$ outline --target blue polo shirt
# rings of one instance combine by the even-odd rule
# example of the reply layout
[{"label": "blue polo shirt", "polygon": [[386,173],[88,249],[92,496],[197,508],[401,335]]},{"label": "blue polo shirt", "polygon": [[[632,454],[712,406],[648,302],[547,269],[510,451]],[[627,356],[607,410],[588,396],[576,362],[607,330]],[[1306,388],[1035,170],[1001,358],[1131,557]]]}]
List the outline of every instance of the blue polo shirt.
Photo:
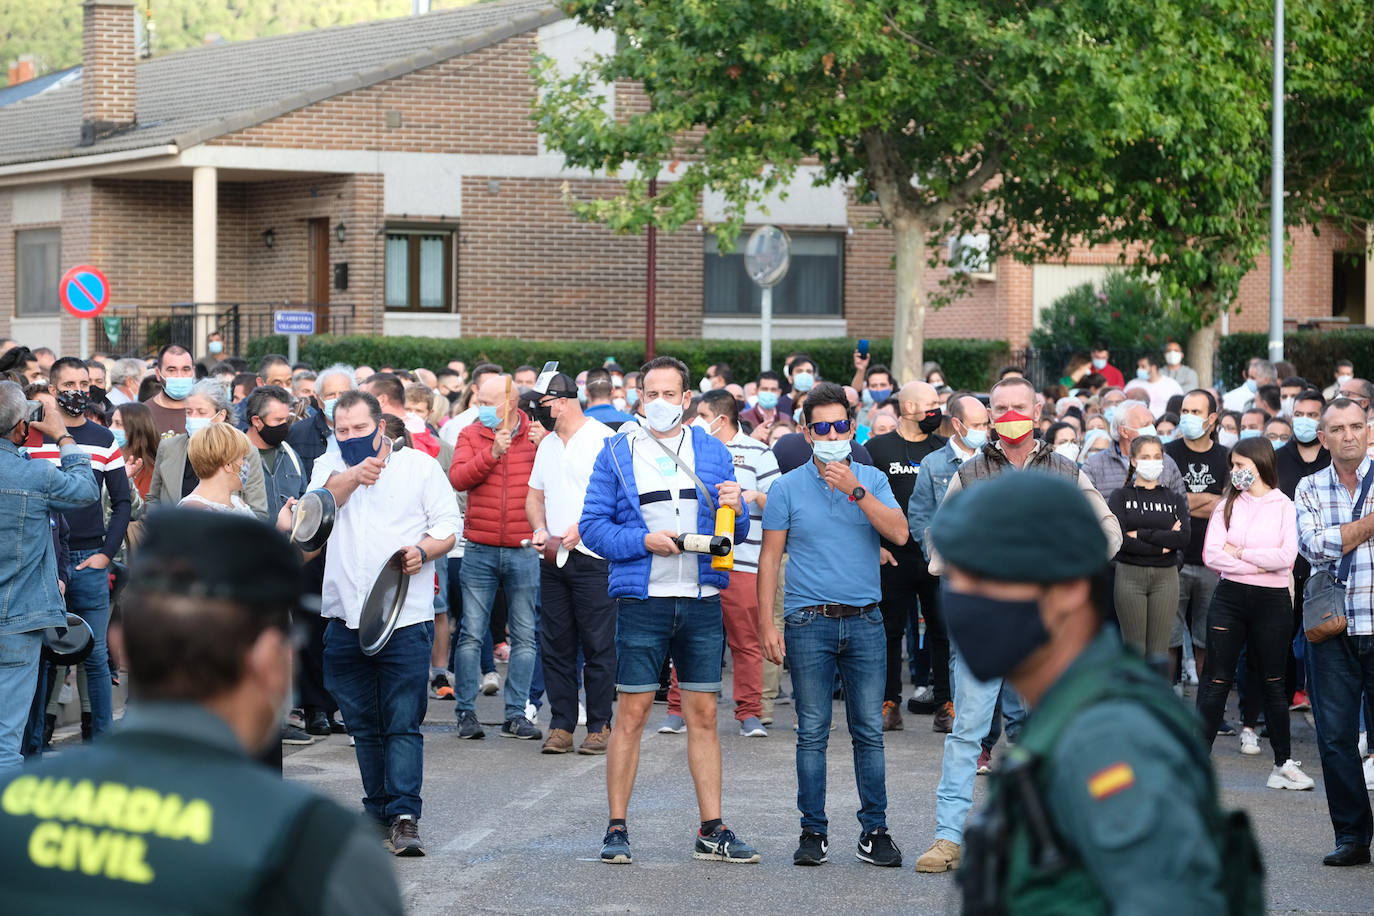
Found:
[{"label": "blue polo shirt", "polygon": [[[788,531],[786,548],[789,555],[784,590],[784,614],[819,604],[844,604],[862,607],[880,601],[880,536],[848,493],[833,491],[822,478],[814,461],[810,460],[776,480],[769,491],[762,522],[763,529]],[[868,494],[864,499],[876,499],[888,507],[898,507],[886,476],[876,468],[851,461],[850,468]]]}]

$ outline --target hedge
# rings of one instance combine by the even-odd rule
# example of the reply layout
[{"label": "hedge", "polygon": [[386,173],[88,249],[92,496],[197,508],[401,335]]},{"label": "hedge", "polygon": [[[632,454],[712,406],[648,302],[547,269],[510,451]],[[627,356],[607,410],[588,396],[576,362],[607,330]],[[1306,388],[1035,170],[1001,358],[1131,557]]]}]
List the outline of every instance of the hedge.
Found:
[{"label": "hedge", "polygon": [[[1367,378],[1374,372],[1374,329],[1343,329],[1330,331],[1307,330],[1288,332],[1284,334],[1284,351],[1286,361],[1293,363],[1299,375],[1323,389],[1333,382],[1336,360],[1348,359],[1354,363],[1357,375]],[[1218,383],[1230,388],[1241,383],[1247,361],[1257,356],[1266,357],[1268,352],[1268,333],[1244,332],[1231,334],[1220,339],[1218,358],[1220,377]]]},{"label": "hedge", "polygon": [[[454,359],[463,359],[470,368],[478,362],[493,361],[509,371],[522,364],[540,366],[550,358],[577,371],[601,365],[610,357],[628,371],[643,365],[643,341],[532,341],[515,338],[471,338],[439,339],[399,336],[382,337],[321,335],[302,339],[299,345],[300,360],[319,369],[334,363],[405,368],[437,368]],[[1010,361],[1008,342],[966,339],[928,339],[924,344],[925,359],[939,362],[949,385],[986,391],[1000,366]],[[737,378],[752,379],[759,370],[759,344],[751,340],[659,340],[656,352],[677,357],[686,363],[696,379],[711,365],[720,361],[730,365]],[[817,361],[822,378],[847,382],[854,373],[852,355],[856,343],[852,338],[774,342],[775,366],[780,369],[787,353],[804,352]],[[285,336],[267,336],[250,341],[243,356],[251,365],[267,353],[287,353]],[[891,339],[874,339],[870,343],[874,364],[890,364],[892,350]]]}]

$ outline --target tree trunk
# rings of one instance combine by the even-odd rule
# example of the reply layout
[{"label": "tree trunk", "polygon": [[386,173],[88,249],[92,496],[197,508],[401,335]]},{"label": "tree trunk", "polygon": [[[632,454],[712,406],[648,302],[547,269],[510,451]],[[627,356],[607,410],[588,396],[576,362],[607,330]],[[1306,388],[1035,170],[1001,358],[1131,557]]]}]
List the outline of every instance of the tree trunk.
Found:
[{"label": "tree trunk", "polygon": [[1219,336],[1220,314],[1216,319],[1194,332],[1189,341],[1187,356],[1187,364],[1197,372],[1200,387],[1207,388],[1213,384],[1213,369]]},{"label": "tree trunk", "polygon": [[892,220],[896,252],[896,293],[892,373],[901,384],[922,378],[924,330],[927,296],[924,284],[924,273],[926,266],[926,224],[916,216],[902,215]]}]

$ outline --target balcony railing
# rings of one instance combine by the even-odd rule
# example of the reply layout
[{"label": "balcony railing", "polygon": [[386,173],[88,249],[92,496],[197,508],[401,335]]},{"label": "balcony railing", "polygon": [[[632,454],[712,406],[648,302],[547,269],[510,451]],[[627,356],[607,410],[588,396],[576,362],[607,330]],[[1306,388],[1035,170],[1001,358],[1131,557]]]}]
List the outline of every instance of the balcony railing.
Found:
[{"label": "balcony railing", "polygon": [[[170,304],[117,306],[107,309],[95,323],[94,350],[118,356],[148,356],[173,343],[195,352],[197,303],[168,303]],[[309,311],[316,315],[316,333],[347,334],[354,332],[354,313],[352,304],[331,304],[275,302],[214,303],[215,316],[213,329],[222,335],[226,352],[232,355],[241,354],[252,339],[273,334],[273,313],[278,310]]]}]

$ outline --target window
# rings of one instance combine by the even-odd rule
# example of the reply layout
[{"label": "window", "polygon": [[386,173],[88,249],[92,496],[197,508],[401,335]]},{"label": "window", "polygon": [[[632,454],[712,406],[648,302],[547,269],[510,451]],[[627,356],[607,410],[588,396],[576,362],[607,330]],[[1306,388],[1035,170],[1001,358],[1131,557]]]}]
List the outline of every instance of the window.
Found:
[{"label": "window", "polygon": [[16,299],[15,316],[21,317],[59,314],[60,309],[58,286],[61,273],[60,264],[60,249],[61,235],[59,229],[22,230],[15,233],[16,255]]},{"label": "window", "polygon": [[[773,291],[773,311],[776,316],[839,316],[843,314],[843,235],[798,235],[791,237],[791,258],[789,272]],[[756,315],[760,314],[761,290],[750,278],[745,268],[743,253],[744,239],[738,241],[734,252],[721,255],[715,236],[707,235],[705,239],[704,309],[707,314],[728,315]]]},{"label": "window", "polygon": [[405,310],[440,313],[453,311],[453,250],[454,233],[449,230],[421,229],[388,229],[385,241],[384,262],[384,286],[386,307],[390,310]]}]

